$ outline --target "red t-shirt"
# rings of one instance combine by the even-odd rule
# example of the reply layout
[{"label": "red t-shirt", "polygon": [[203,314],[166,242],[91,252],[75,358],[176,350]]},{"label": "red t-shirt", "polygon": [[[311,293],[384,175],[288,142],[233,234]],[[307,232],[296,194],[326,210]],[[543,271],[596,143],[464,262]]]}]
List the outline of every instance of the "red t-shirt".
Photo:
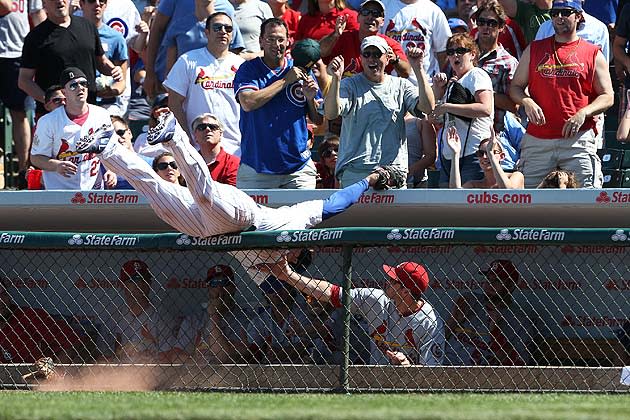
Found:
[{"label": "red t-shirt", "polygon": [[228,153],[222,148],[221,149],[214,162],[208,165],[208,166],[212,179],[221,183],[236,186],[237,174],[240,163],[240,159],[237,157]]},{"label": "red t-shirt", "polygon": [[307,14],[303,14],[298,26],[298,30],[294,39],[298,41],[302,39],[309,38],[319,41],[319,40],[334,31],[337,17],[343,15],[347,15],[348,17],[345,31],[358,30],[357,12],[350,9],[336,10],[338,9],[332,9],[328,14],[324,15],[320,13],[314,16]]},{"label": "red t-shirt", "polygon": [[[541,107],[545,117],[546,123],[541,126],[530,123],[527,128],[527,133],[535,137],[543,139],[557,139],[562,138],[562,129],[566,121],[578,111],[593,101],[597,95],[592,87],[595,73],[595,61],[599,47],[581,39],[567,43],[556,43],[553,36],[542,40],[534,41],[530,44],[529,87],[530,96]],[[579,130],[595,129],[595,120],[590,116]]]},{"label": "red t-shirt", "polygon": [[288,7],[284,13],[281,18],[286,24],[288,28],[289,32],[289,36],[291,44],[295,38],[297,32],[300,19],[300,13]]},{"label": "red t-shirt", "polygon": [[43,357],[50,357],[63,354],[63,351],[71,348],[82,340],[75,331],[63,320],[55,319],[43,309],[23,308],[15,308],[7,323],[0,325],[0,360],[4,363],[32,363]]},{"label": "red t-shirt", "polygon": [[[323,59],[326,65],[335,57],[339,55],[343,55],[345,66],[344,73],[344,77],[351,76],[362,72],[362,67],[360,53],[359,30],[345,31],[338,39],[330,55]],[[408,61],[407,57],[399,43],[393,39],[383,34],[376,35],[384,39],[396,55],[398,55],[403,61]],[[394,69],[394,65],[390,64],[385,69],[386,73],[391,74]]]},{"label": "red t-shirt", "polygon": [[[507,18],[506,24],[503,30],[498,34],[498,43],[502,45],[511,55],[518,59],[522,54],[527,44],[527,43],[521,28],[513,19]],[[473,39],[477,39],[478,27],[471,29],[470,33]]]}]

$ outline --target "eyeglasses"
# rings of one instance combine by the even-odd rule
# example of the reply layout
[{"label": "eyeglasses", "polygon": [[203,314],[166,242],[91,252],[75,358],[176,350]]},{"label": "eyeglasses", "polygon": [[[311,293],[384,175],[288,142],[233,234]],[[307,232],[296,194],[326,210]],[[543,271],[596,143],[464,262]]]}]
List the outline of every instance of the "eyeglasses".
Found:
[{"label": "eyeglasses", "polygon": [[361,9],[359,13],[361,14],[359,15],[366,17],[371,15],[372,16],[375,18],[383,17],[383,13],[380,11],[372,9]]},{"label": "eyeglasses", "polygon": [[119,130],[115,130],[115,132],[117,135],[122,137],[122,136],[126,134],[127,130],[128,129],[117,129]]},{"label": "eyeglasses", "polygon": [[227,33],[232,33],[233,29],[232,25],[217,23],[213,23],[211,26],[212,30],[217,33],[222,31],[223,29]]},{"label": "eyeglasses", "polygon": [[197,131],[204,131],[207,129],[209,129],[211,131],[216,131],[220,130],[220,126],[216,124],[206,123],[201,123],[197,125],[195,129]]},{"label": "eyeglasses", "polygon": [[71,82],[68,86],[69,90],[71,91],[75,91],[80,86],[87,89],[89,85],[87,80],[83,79],[82,79]]},{"label": "eyeglasses", "polygon": [[571,16],[572,14],[577,13],[577,10],[573,9],[551,9],[549,13],[552,18],[555,18],[559,16],[566,17],[564,18]]},{"label": "eyeglasses", "polygon": [[[478,149],[476,152],[477,157],[482,157],[487,156],[487,154],[485,150]],[[494,150],[491,152],[495,155],[498,155],[502,153],[502,151],[498,150]]]},{"label": "eyeglasses", "polygon": [[364,58],[368,58],[372,57],[373,58],[380,59],[383,54],[381,51],[374,51],[370,52],[368,51],[364,51],[360,53]]},{"label": "eyeglasses", "polygon": [[487,26],[493,28],[497,28],[500,24],[500,22],[494,19],[492,19],[478,18],[476,22],[478,26]]},{"label": "eyeglasses", "polygon": [[57,97],[49,99],[49,102],[51,102],[57,105],[63,104],[64,103],[66,98],[64,97]]},{"label": "eyeglasses", "polygon": [[322,157],[326,158],[330,157],[334,154],[338,154],[338,149],[336,148],[329,148],[322,152]]},{"label": "eyeglasses", "polygon": [[160,170],[165,170],[170,166],[172,169],[177,170],[178,168],[178,166],[176,162],[174,161],[170,161],[172,162],[161,162],[156,165],[157,169]]},{"label": "eyeglasses", "polygon": [[472,50],[464,47],[458,47],[456,48],[447,48],[446,51],[447,56],[451,56],[456,55],[454,54],[461,55],[465,54],[472,51]]}]

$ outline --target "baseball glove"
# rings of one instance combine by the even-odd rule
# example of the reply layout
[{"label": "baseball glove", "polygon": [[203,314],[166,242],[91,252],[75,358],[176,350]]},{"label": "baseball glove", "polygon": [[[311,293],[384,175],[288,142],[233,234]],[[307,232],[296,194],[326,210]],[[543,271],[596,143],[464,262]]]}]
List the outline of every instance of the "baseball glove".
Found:
[{"label": "baseball glove", "polygon": [[385,190],[395,188],[400,188],[405,185],[406,179],[406,174],[402,170],[397,167],[389,165],[377,167],[372,173],[378,173],[379,177],[373,188],[376,190]]},{"label": "baseball glove", "polygon": [[49,379],[55,375],[54,364],[52,358],[48,357],[42,357],[36,361],[33,365],[34,371],[31,372],[22,376],[22,380],[35,379]]}]

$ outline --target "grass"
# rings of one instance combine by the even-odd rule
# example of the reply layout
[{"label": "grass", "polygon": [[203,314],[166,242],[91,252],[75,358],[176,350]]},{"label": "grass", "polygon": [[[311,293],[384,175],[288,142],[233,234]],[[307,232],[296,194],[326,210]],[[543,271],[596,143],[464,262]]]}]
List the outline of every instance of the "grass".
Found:
[{"label": "grass", "polygon": [[630,394],[614,395],[552,394],[377,394],[337,395],[329,394],[264,394],[168,392],[53,392],[0,391],[0,419],[357,419],[592,419],[629,419],[630,407]]}]

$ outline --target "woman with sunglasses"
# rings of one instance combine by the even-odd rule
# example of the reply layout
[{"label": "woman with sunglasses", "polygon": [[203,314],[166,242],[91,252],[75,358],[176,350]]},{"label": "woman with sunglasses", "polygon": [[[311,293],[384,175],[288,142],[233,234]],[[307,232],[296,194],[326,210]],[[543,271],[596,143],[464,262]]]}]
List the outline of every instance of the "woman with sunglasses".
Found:
[{"label": "woman with sunglasses", "polygon": [[449,184],[451,164],[454,157],[453,150],[448,147],[446,143],[447,127],[455,127],[462,143],[462,151],[459,162],[462,183],[483,179],[483,172],[480,167],[478,158],[476,154],[481,140],[491,136],[490,130],[494,119],[494,109],[493,86],[490,77],[483,69],[475,67],[479,56],[479,50],[473,39],[467,34],[457,34],[448,39],[446,51],[449,63],[454,73],[455,77],[448,81],[446,74],[440,73],[435,76],[433,87],[436,98],[442,98],[430,115],[434,122],[440,123],[439,119],[444,119],[444,127],[439,134],[438,139],[441,155],[442,170],[440,184]]},{"label": "woman with sunglasses", "polygon": [[317,174],[317,178],[316,189],[335,189],[339,188],[339,183],[335,176],[335,169],[337,160],[339,145],[339,136],[331,136],[321,142],[318,148],[319,162],[316,162]]},{"label": "woman with sunglasses", "polygon": [[153,170],[155,171],[160,178],[168,182],[182,186],[186,185],[185,181],[174,158],[172,153],[167,151],[168,152],[163,152],[154,158],[152,165]]},{"label": "woman with sunglasses", "polygon": [[[501,166],[501,162],[506,156],[502,147],[495,135],[493,129],[491,137],[482,140],[476,153],[480,167],[484,175],[483,179],[467,181],[462,187],[459,166],[459,159],[454,158],[451,167],[449,188],[477,188],[490,189],[494,188],[505,189],[520,189],[524,188],[524,178],[521,172],[506,173]],[[461,141],[455,127],[449,127],[447,134],[447,143],[456,158],[460,155],[461,147]]]}]

